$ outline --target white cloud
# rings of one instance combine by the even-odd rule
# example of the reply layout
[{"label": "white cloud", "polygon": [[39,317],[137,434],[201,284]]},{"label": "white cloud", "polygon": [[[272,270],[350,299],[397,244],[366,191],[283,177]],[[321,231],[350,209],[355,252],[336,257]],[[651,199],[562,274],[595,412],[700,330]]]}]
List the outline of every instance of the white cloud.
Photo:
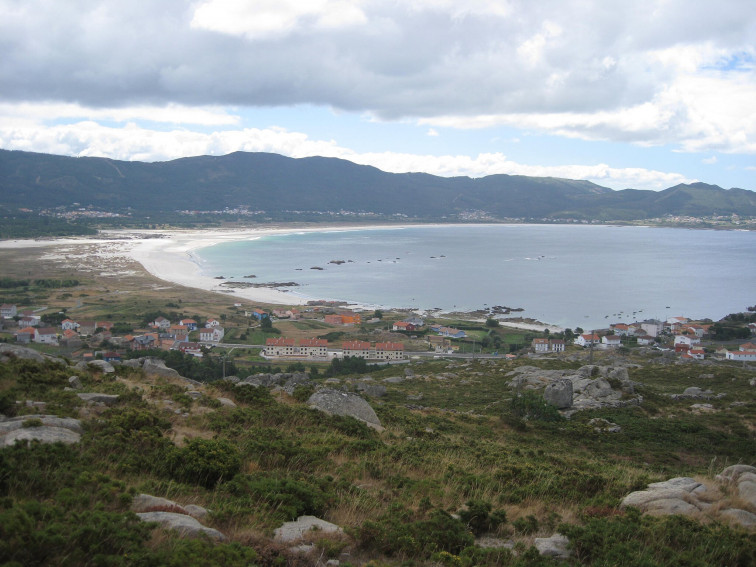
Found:
[{"label": "white cloud", "polygon": [[249,39],[268,39],[287,35],[302,27],[308,28],[335,29],[357,25],[366,23],[367,18],[359,6],[360,2],[350,2],[346,0],[259,0],[252,2],[245,0],[208,0],[198,5],[194,11],[191,27],[245,37]]},{"label": "white cloud", "polygon": [[433,128],[429,128],[426,134],[427,136],[432,137],[438,137],[439,135],[438,131],[437,130]]},{"label": "white cloud", "polygon": [[704,158],[702,161],[703,164],[711,165],[716,164],[718,160],[716,156],[712,156],[708,158]]}]

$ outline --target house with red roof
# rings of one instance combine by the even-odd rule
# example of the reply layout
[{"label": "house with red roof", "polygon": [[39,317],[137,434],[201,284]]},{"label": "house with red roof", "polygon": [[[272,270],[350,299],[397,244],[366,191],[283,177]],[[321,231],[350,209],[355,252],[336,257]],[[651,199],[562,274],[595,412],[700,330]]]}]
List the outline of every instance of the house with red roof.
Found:
[{"label": "house with red roof", "polygon": [[353,357],[365,358],[366,359],[370,357],[371,343],[364,341],[347,341],[342,343],[342,352],[344,357],[348,356]]},{"label": "house with red roof", "polygon": [[282,337],[277,337],[275,338],[270,338],[266,339],[266,345],[263,354],[268,357],[278,357],[295,356],[295,339],[290,339]]},{"label": "house with red roof", "polygon": [[586,347],[592,344],[595,346],[601,342],[601,339],[598,334],[592,333],[594,334],[582,334],[575,339],[574,343],[579,346]]},{"label": "house with red roof", "polygon": [[388,342],[380,342],[375,344],[374,354],[370,357],[379,360],[399,360],[404,358],[404,343]]},{"label": "house with red roof", "polygon": [[58,336],[57,329],[52,327],[47,327],[43,328],[36,328],[34,336],[33,341],[38,343],[45,344],[58,345]]}]

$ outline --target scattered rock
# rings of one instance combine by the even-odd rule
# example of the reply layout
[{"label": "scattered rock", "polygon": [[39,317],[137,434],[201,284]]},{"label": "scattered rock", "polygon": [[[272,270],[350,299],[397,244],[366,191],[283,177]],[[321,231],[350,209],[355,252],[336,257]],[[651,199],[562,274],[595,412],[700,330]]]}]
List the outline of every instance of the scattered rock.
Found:
[{"label": "scattered rock", "polygon": [[186,392],[187,395],[196,400],[197,399],[201,398],[203,396],[202,392],[201,392],[194,390],[190,390]]},{"label": "scattered rock", "polygon": [[85,402],[95,404],[100,403],[108,406],[113,405],[118,401],[119,397],[118,395],[105,394],[101,393],[77,393],[78,397]]},{"label": "scattered rock", "polygon": [[387,394],[387,390],[385,386],[372,384],[367,384],[363,382],[359,382],[356,387],[357,390],[367,396],[372,397],[383,397]]},{"label": "scattered rock", "polygon": [[105,374],[114,373],[115,369],[113,365],[103,360],[92,360],[87,363],[90,368],[94,368],[104,373]]},{"label": "scattered rock", "polygon": [[131,506],[131,511],[138,513],[157,511],[169,511],[181,514],[188,515],[187,510],[175,502],[165,498],[153,496],[148,494],[139,494],[133,498]]},{"label": "scattered rock", "polygon": [[573,398],[573,383],[568,379],[559,379],[546,386],[544,393],[544,400],[548,403],[560,409],[567,409],[572,406]]},{"label": "scattered rock", "polygon": [[176,370],[166,367],[165,363],[162,359],[155,357],[146,357],[142,364],[142,368],[146,375],[157,375],[170,378],[182,378]]},{"label": "scattered rock", "polygon": [[329,533],[343,533],[343,529],[336,525],[313,516],[301,516],[295,521],[285,523],[274,531],[274,541],[285,542],[295,541],[302,538],[310,531],[316,530],[320,533],[328,534]]},{"label": "scattered rock", "polygon": [[569,541],[567,537],[557,533],[548,538],[535,538],[534,545],[541,555],[544,556],[559,558],[568,558],[572,555],[569,549]]},{"label": "scattered rock", "polygon": [[594,418],[588,421],[588,425],[593,426],[594,431],[598,433],[616,433],[621,432],[621,427],[618,425],[603,418]]},{"label": "scattered rock", "polygon": [[226,407],[236,407],[236,404],[230,399],[223,397],[216,398],[221,404],[222,405]]},{"label": "scattered rock", "polygon": [[165,528],[174,530],[184,537],[199,537],[206,536],[217,541],[226,541],[225,535],[215,529],[204,526],[196,519],[188,515],[177,513],[156,511],[158,512],[145,512],[136,514],[142,521],[159,523]]},{"label": "scattered rock", "polygon": [[720,512],[720,516],[746,527],[756,527],[756,514],[740,509],[734,508],[727,509]]},{"label": "scattered rock", "polygon": [[323,389],[314,393],[308,400],[308,405],[318,410],[337,415],[353,417],[362,421],[374,428],[382,430],[380,421],[371,406],[362,398],[358,395],[331,389]]},{"label": "scattered rock", "polygon": [[74,376],[69,377],[68,382],[70,387],[77,390],[82,388],[83,387],[80,379],[78,376],[74,375]]}]

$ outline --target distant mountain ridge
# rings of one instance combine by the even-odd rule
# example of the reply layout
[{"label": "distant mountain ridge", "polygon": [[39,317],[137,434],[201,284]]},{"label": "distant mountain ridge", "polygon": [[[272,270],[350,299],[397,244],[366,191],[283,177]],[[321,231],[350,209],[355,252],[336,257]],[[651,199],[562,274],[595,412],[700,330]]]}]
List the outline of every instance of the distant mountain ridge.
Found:
[{"label": "distant mountain ridge", "polygon": [[36,209],[70,206],[74,203],[114,211],[130,209],[138,214],[148,214],[153,211],[216,210],[241,206],[270,212],[291,211],[336,211],[371,212],[383,215],[404,214],[411,217],[433,219],[456,218],[473,211],[495,218],[633,220],[673,215],[701,216],[730,215],[756,216],[756,192],[740,189],[723,189],[717,186],[700,183],[678,185],[659,192],[631,189],[615,191],[587,181],[507,175],[493,175],[481,178],[457,177],[447,178],[421,173],[393,173],[335,158],[313,157],[295,159],[276,154],[237,152],[222,156],[199,156],[154,163],[121,161],[104,158],[80,158],[0,149],[0,206],[13,210],[21,208]]}]

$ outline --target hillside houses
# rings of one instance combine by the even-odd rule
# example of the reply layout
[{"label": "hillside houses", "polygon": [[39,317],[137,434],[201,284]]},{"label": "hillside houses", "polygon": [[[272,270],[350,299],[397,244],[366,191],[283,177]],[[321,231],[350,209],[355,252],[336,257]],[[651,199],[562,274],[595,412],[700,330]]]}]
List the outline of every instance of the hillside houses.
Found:
[{"label": "hillside houses", "polygon": [[354,357],[368,360],[383,361],[400,360],[405,359],[404,344],[395,342],[378,342],[373,345],[367,341],[356,340],[343,342],[341,348],[329,350],[327,341],[323,339],[302,339],[298,342],[291,338],[279,337],[267,339],[262,355],[268,358],[276,358],[296,360],[308,359],[313,360],[327,360],[334,357]]},{"label": "hillside houses", "polygon": [[565,349],[565,341],[560,339],[534,338],[531,345],[535,353],[550,353],[563,352]]},{"label": "hillside houses", "polygon": [[10,319],[14,318],[17,314],[17,306],[13,304],[2,304],[0,307],[0,317],[6,319]]},{"label": "hillside houses", "polygon": [[325,315],[324,322],[330,324],[336,325],[351,326],[359,326],[362,322],[361,315],[356,313],[352,313],[350,314],[331,314]]},{"label": "hillside houses", "polygon": [[295,339],[280,338],[267,338],[263,356],[273,358],[284,358],[327,359],[328,355],[328,342],[324,339],[301,339],[297,345]]},{"label": "hillside houses", "polygon": [[598,334],[592,333],[586,334],[581,334],[574,340],[574,344],[583,347],[588,347],[592,345],[594,346],[598,345],[601,341],[601,339]]}]

